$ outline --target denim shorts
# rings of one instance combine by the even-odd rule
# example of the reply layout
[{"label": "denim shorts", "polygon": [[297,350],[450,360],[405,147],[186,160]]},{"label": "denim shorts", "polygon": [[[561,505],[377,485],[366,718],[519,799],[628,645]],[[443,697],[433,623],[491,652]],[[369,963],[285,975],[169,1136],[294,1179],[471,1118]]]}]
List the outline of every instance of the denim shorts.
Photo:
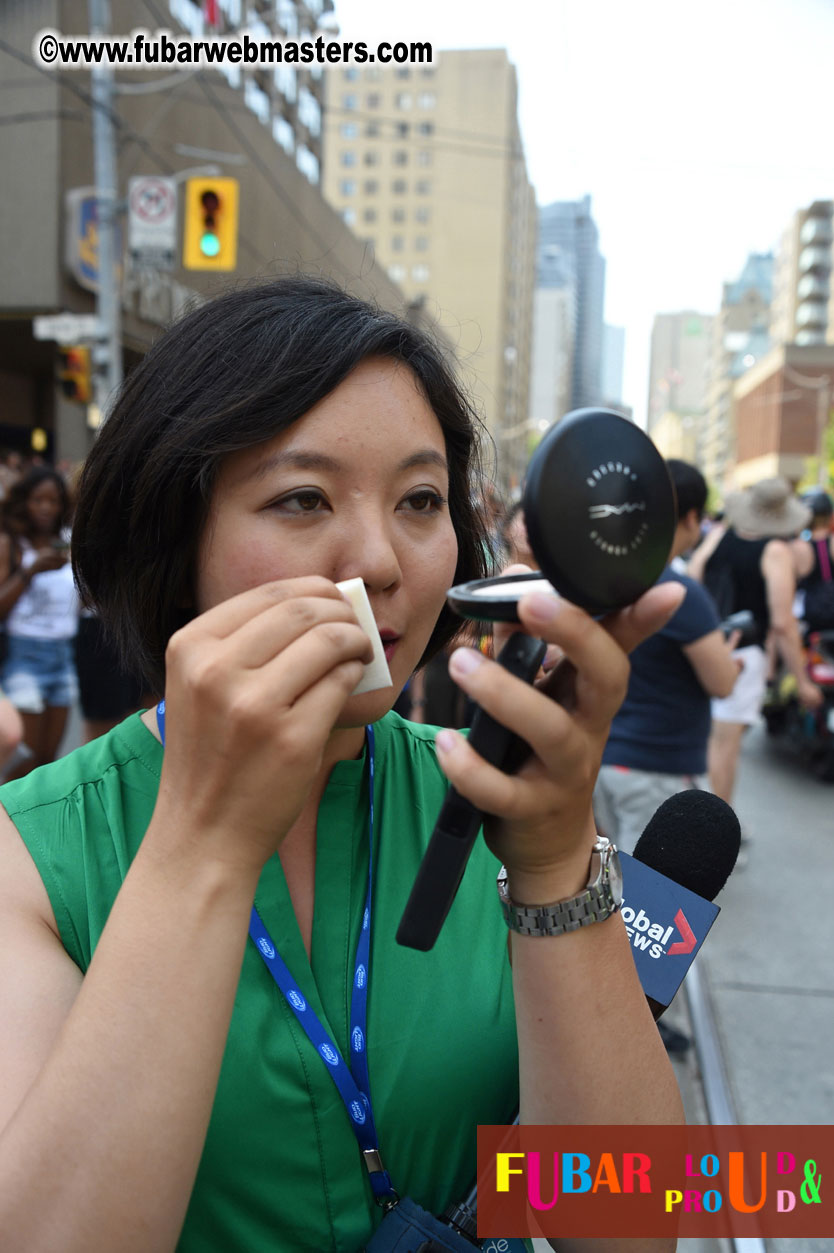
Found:
[{"label": "denim shorts", "polygon": [[47,706],[68,707],[77,701],[78,687],[74,658],[74,643],[72,639],[48,640],[9,635],[7,639],[7,654],[0,679],[5,695],[21,713],[41,714]]}]

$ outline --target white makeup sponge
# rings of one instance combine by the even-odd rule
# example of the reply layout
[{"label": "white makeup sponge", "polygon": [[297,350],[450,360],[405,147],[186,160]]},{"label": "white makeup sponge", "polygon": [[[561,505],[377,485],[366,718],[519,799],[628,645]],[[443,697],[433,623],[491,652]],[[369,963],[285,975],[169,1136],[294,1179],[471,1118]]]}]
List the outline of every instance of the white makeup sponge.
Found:
[{"label": "white makeup sponge", "polygon": [[365,666],[363,676],[352,694],[355,695],[392,686],[392,681],[383,646],[362,578],[353,578],[335,584],[354,609],[360,626],[371,640],[373,647],[373,660]]}]

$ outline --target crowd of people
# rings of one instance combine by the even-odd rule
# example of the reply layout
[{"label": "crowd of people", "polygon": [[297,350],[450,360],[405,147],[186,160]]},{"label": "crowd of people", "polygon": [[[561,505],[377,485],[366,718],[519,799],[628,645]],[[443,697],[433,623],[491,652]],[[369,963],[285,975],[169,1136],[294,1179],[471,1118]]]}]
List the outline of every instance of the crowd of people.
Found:
[{"label": "crowd of people", "polygon": [[[801,681],[800,637],[790,606],[798,577],[826,579],[825,542],[794,540],[812,513],[774,486],[727,503],[724,522],[703,537],[706,485],[696,468],[672,461],[679,511],[669,569],[633,607],[602,622],[547,593],[520,599],[521,624],[566,659],[556,672],[570,699],[550,699],[550,679],[528,686],[493,663],[487,636],[463,635],[444,598],[450,585],[492,573],[507,560],[534,565],[521,510],[502,511],[493,492],[477,494],[480,427],[443,354],[420,330],[321,281],[293,278],[228,292],[178,321],[129,376],[82,472],[74,505],[60,474],[39,466],[8,485],[0,530],[0,611],[7,639],[2,682],[30,753],[0,793],[0,1224],[9,1247],[135,1253],[359,1251],[406,1210],[399,1195],[435,1214],[466,1195],[475,1170],[475,1126],[512,1121],[549,1124],[681,1123],[681,1098],[617,912],[614,840],[626,847],[664,794],[705,783],[715,726],[744,726],[755,696],[719,714],[742,680],[760,690],[769,638]],[[448,783],[489,817],[435,948],[418,954],[393,940]],[[87,605],[90,649],[116,648],[113,664],[134,677],[116,717],[88,706],[89,743],[53,762],[78,675],[79,588]],[[529,743],[532,754],[512,777],[488,765],[456,731],[476,703]],[[371,645],[336,583],[362,579],[382,638],[393,686],[365,692],[361,684]],[[755,656],[723,636],[717,587],[761,625]],[[597,1239],[593,1253],[669,1253],[674,1240]],[[592,891],[598,905],[577,930],[560,914]],[[531,910],[549,920],[533,931],[518,920]]]}]

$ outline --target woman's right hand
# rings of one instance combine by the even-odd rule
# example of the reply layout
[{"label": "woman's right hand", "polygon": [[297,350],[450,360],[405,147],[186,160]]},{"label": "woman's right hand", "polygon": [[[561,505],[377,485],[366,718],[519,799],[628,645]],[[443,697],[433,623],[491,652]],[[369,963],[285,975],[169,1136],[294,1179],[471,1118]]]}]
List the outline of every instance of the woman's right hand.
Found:
[{"label": "woman's right hand", "polygon": [[372,646],[348,602],[329,579],[312,576],[266,584],[238,595],[205,612],[171,637],[166,653],[166,745],[159,794],[152,825],[156,839],[181,842],[183,829],[199,843],[201,855],[257,872],[275,851],[301,812],[322,763],[324,748],[339,714],[372,657]]}]

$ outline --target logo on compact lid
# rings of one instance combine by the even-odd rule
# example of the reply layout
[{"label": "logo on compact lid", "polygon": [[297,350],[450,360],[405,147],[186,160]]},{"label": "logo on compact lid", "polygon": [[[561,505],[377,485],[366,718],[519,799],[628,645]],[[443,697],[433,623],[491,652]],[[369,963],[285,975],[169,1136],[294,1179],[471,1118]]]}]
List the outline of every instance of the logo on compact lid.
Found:
[{"label": "logo on compact lid", "polygon": [[[647,502],[631,484],[638,483],[638,476],[627,463],[620,461],[608,461],[597,466],[586,478],[587,485],[609,498],[588,506],[588,517],[594,525],[588,534],[593,543],[609,556],[626,557],[640,546],[649,530],[645,517]],[[619,501],[610,498],[621,496]]]}]

